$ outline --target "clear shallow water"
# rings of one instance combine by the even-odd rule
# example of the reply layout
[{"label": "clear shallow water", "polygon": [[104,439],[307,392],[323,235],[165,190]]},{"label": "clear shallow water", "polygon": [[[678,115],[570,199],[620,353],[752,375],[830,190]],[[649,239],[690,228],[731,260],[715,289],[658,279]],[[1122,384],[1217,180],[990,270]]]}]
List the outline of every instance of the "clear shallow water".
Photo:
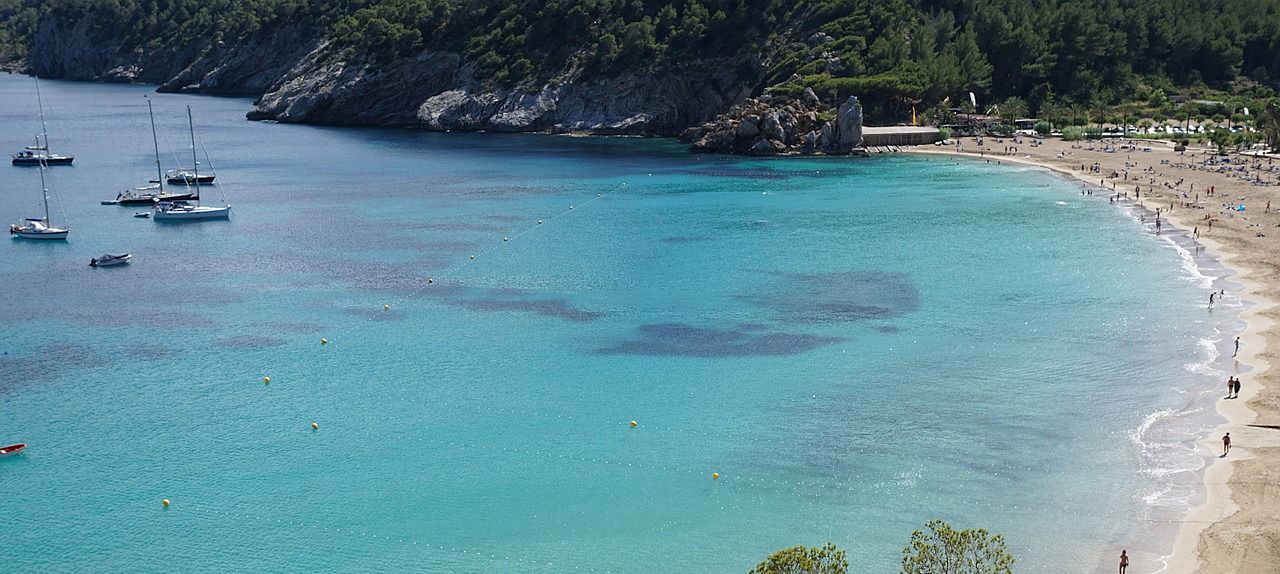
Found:
[{"label": "clear shallow water", "polygon": [[[97,204],[153,174],[143,87],[46,82],[54,148],[77,154],[76,167],[50,170],[73,235],[66,245],[1,242],[0,442],[31,442],[28,453],[0,461],[0,529],[13,571],[117,571],[742,572],[777,547],[834,541],[861,571],[894,571],[911,530],[933,517],[1004,533],[1024,572],[1108,570],[1121,544],[1152,570],[1169,542],[1168,524],[1195,496],[1202,456],[1190,444],[1212,420],[1206,405],[1219,383],[1211,343],[1233,328],[1229,305],[1210,316],[1203,307],[1208,285],[1170,242],[1144,232],[1126,212],[1078,194],[1079,186],[1030,169],[914,157],[777,161],[691,156],[670,141],[424,133],[243,122],[247,99],[154,94],[164,149],[182,152],[187,103],[234,209],[231,221],[169,226],[129,216],[137,209]],[[0,140],[17,150],[38,127],[29,78],[0,75]],[[6,167],[0,182],[0,215],[15,221],[39,210],[37,171]],[[89,269],[87,259],[111,250],[135,254],[127,268]]]}]

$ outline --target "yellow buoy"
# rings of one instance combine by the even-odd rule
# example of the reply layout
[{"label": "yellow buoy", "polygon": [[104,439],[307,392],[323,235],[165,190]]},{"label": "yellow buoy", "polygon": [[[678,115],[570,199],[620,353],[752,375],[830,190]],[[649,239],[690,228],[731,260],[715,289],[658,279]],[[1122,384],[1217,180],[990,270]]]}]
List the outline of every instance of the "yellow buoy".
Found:
[{"label": "yellow buoy", "polygon": [[166,508],[170,506],[170,500],[168,499],[163,499],[162,501],[162,505]]},{"label": "yellow buoy", "polygon": [[390,308],[389,304],[384,304],[383,309],[385,311],[389,310]]},{"label": "yellow buoy", "polygon": [[636,428],[638,425],[637,421],[632,420],[629,424],[631,428]]},{"label": "yellow buoy", "polygon": [[713,472],[712,475],[713,480],[718,480],[718,479],[720,476],[718,472]]},{"label": "yellow buoy", "polygon": [[322,338],[320,341],[322,345],[327,345],[328,341],[327,342],[327,338]]},{"label": "yellow buoy", "polygon": [[262,380],[263,380],[264,384],[269,384],[271,381],[270,377],[264,376]]},{"label": "yellow buoy", "polygon": [[314,422],[311,423],[311,428],[314,430],[318,430],[318,423]]}]

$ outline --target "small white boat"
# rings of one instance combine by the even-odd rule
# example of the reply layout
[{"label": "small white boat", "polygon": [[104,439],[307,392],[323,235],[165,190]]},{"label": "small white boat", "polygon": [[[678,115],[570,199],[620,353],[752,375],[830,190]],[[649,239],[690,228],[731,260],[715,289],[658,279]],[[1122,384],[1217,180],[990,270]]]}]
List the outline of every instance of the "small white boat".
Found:
[{"label": "small white boat", "polygon": [[69,229],[63,229],[52,227],[47,224],[46,220],[37,218],[33,219],[27,219],[24,224],[12,224],[9,232],[13,235],[20,238],[43,240],[66,240],[69,233]]},{"label": "small white boat", "polygon": [[151,212],[135,212],[133,216],[136,218],[150,218],[151,216]]},{"label": "small white boat", "polygon": [[101,267],[119,265],[128,263],[131,259],[131,254],[127,253],[122,254],[105,254],[96,258],[91,259],[89,265],[92,267]]}]

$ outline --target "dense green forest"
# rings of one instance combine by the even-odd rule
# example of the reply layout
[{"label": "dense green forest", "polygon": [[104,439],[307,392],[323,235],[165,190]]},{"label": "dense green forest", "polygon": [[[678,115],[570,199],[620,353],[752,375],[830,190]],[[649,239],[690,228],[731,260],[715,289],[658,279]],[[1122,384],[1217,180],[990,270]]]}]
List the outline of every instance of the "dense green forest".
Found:
[{"label": "dense green forest", "polygon": [[1233,93],[1255,98],[1269,97],[1280,78],[1280,0],[371,0],[0,0],[0,60],[19,61],[41,47],[34,42],[41,21],[88,22],[91,37],[116,44],[121,53],[165,50],[200,37],[228,41],[268,26],[301,25],[330,40],[331,56],[382,61],[430,49],[463,53],[488,79],[504,85],[549,81],[570,71],[586,78],[639,70],[656,71],[697,59],[734,56],[763,67],[760,86],[784,91],[812,87],[825,98],[854,94],[898,117],[912,106],[930,107],[947,98],[960,102],[973,90],[984,103],[1016,97],[1034,114],[1046,107],[1095,106],[1147,99],[1152,93]]}]

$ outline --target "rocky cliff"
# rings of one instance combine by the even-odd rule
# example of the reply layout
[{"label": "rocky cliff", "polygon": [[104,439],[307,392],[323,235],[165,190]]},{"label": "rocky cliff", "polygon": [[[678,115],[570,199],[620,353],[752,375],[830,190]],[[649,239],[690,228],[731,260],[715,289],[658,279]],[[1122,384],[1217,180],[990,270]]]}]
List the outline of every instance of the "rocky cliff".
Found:
[{"label": "rocky cliff", "polygon": [[499,85],[478,76],[473,65],[454,53],[429,51],[381,65],[333,60],[322,45],[300,61],[281,81],[259,99],[248,118],[288,122],[395,125],[440,130],[527,132],[574,132],[594,134],[674,135],[689,125],[702,122],[749,95],[759,76],[760,64],[743,59],[699,61],[673,69],[624,73],[608,78],[585,79],[573,69],[544,82],[509,87]]},{"label": "rocky cliff", "polygon": [[760,81],[764,65],[750,57],[708,59],[666,68],[625,71],[609,77],[588,77],[577,69],[564,70],[547,81],[527,81],[515,86],[500,85],[476,72],[475,66],[456,53],[430,50],[384,62],[346,59],[305,22],[269,26],[231,42],[199,39],[149,51],[122,49],[118,42],[95,33],[94,24],[89,16],[71,21],[49,17],[41,20],[27,70],[39,76],[93,81],[159,83],[159,90],[260,96],[246,116],[254,120],[351,125],[392,125],[437,130],[529,132],[571,132],[604,135],[675,135],[685,128],[706,121],[751,94]]},{"label": "rocky cliff", "polygon": [[46,14],[37,27],[33,49],[26,63],[26,71],[38,76],[73,80],[160,84],[159,91],[187,91],[219,94],[256,95],[266,92],[294,65],[321,44],[315,32],[305,23],[294,23],[260,29],[230,43],[199,37],[150,49],[127,49],[120,44],[119,36],[103,34],[92,13],[71,21]]}]

